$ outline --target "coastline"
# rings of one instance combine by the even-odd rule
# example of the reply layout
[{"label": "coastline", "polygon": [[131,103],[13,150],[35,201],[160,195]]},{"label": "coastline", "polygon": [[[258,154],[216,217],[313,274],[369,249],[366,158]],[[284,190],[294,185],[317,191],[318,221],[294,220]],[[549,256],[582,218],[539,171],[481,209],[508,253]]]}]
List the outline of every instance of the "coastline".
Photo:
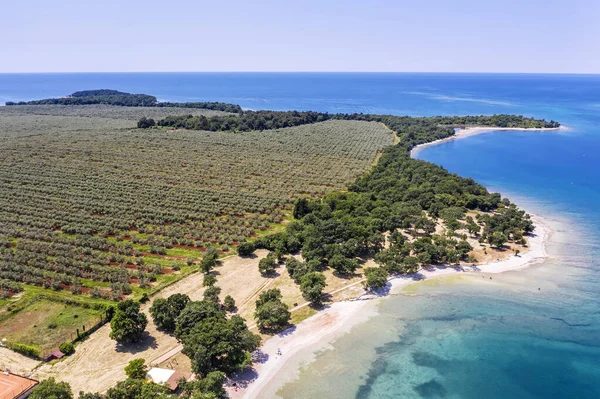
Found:
[{"label": "coastline", "polygon": [[477,127],[457,128],[454,135],[449,137],[418,145],[413,148],[410,153],[413,158],[424,148],[436,145],[442,143],[465,138],[484,133],[488,133],[496,131],[546,131],[567,130],[567,126],[561,126],[556,128],[519,128],[497,127]]},{"label": "coastline", "polygon": [[[335,303],[297,325],[267,340],[260,349],[266,359],[263,363],[256,363],[253,369],[245,371],[232,379],[227,389],[230,399],[265,397],[273,397],[281,387],[295,378],[303,365],[311,362],[316,356],[318,352],[330,348],[334,341],[357,325],[366,321],[377,313],[375,306],[368,306],[382,300],[387,296],[366,293],[354,299]],[[531,235],[528,242],[529,250],[518,256],[512,256],[507,259],[470,267],[437,266],[420,270],[416,275],[396,276],[389,279],[389,293],[397,293],[405,286],[420,281],[458,274],[478,275],[482,273],[495,274],[522,269],[541,262],[548,257],[545,246],[549,236],[552,232],[547,222],[541,217],[532,215],[536,227],[536,233]],[[294,371],[281,373],[284,366]],[[235,390],[232,385],[233,381],[242,389]],[[276,355],[277,350],[281,350],[282,355]]]}]

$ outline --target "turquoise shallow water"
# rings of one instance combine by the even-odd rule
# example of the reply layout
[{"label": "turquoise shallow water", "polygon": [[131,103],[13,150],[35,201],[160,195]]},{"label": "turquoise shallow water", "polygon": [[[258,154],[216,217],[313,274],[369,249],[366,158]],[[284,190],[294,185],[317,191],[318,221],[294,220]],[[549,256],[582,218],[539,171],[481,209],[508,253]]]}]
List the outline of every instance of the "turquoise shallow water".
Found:
[{"label": "turquoise shallow water", "polygon": [[420,287],[414,295],[392,296],[379,306],[379,315],[334,342],[334,350],[324,351],[299,374],[297,381],[286,384],[279,393],[284,398],[439,398],[600,398],[600,166],[600,76],[560,75],[352,74],[100,74],[0,75],[0,102],[66,94],[79,89],[110,88],[153,94],[164,100],[213,100],[235,102],[252,109],[308,109],[337,112],[363,112],[423,115],[513,113],[558,120],[572,129],[558,132],[494,132],[425,148],[417,157],[440,164],[452,172],[472,177],[491,188],[507,194],[521,206],[548,219],[554,230],[547,249],[551,256],[546,262],[525,270],[494,276],[494,280],[471,278]]}]

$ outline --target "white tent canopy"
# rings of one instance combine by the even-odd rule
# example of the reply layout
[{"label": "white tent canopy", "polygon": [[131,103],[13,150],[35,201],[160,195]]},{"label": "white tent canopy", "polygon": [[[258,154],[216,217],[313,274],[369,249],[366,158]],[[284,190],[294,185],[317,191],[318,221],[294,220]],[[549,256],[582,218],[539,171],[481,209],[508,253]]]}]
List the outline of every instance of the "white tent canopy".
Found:
[{"label": "white tent canopy", "polygon": [[156,384],[162,385],[168,381],[175,372],[175,370],[166,369],[160,368],[151,368],[148,372],[146,377],[152,380]]}]

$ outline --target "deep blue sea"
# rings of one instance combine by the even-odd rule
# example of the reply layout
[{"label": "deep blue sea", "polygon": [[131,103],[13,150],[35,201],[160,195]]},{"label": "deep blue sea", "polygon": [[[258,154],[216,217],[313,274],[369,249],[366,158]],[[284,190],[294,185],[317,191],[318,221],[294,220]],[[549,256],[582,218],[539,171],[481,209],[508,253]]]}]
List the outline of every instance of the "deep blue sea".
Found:
[{"label": "deep blue sea", "polygon": [[524,270],[495,276],[493,281],[471,277],[450,280],[441,284],[424,284],[408,294],[389,297],[379,305],[378,314],[333,343],[333,349],[320,352],[314,361],[304,367],[295,381],[285,384],[278,394],[287,398],[600,398],[600,167],[600,75],[406,74],[286,73],[114,74],[0,74],[0,103],[65,95],[77,90],[107,88],[155,95],[161,100],[184,101],[202,100],[234,102],[248,109],[301,110],[378,113],[420,116],[509,113],[557,120],[570,129],[550,132],[493,132],[429,147],[420,152],[417,157],[442,165],[450,171],[474,178],[491,189],[504,193],[528,211],[544,217],[553,230],[548,243],[549,260]]}]

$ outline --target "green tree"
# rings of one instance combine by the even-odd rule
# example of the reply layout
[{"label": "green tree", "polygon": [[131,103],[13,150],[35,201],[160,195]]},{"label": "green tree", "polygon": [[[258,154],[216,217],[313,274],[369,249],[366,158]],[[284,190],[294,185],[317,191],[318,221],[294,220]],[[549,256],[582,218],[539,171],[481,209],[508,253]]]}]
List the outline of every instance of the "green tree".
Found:
[{"label": "green tree", "polygon": [[153,302],[149,310],[149,312],[152,317],[154,323],[159,330],[169,330],[174,328],[174,320],[171,316],[170,308],[167,300],[163,298],[156,298]]},{"label": "green tree", "polygon": [[69,384],[65,382],[58,382],[52,377],[43,381],[34,389],[29,397],[31,399],[73,399],[73,394],[71,388]]},{"label": "green tree", "polygon": [[115,387],[109,389],[106,394],[105,399],[168,399],[173,397],[167,393],[167,388],[150,382],[146,382],[141,379],[133,379],[129,378],[125,380],[118,382]]},{"label": "green tree", "polygon": [[128,378],[135,379],[145,379],[148,371],[148,369],[145,363],[145,359],[141,358],[137,358],[130,361],[124,370]]},{"label": "green tree", "polygon": [[118,304],[114,315],[111,321],[111,329],[110,338],[120,343],[140,341],[147,324],[147,319],[145,314],[140,312],[140,304],[132,300],[127,300]]},{"label": "green tree", "polygon": [[337,254],[330,259],[328,263],[330,267],[336,271],[341,274],[350,274],[354,272],[358,266],[358,263],[356,259],[347,258],[341,254]]},{"label": "green tree", "polygon": [[305,198],[299,198],[296,202],[294,207],[293,214],[294,219],[300,219],[308,213],[310,212],[309,201]]},{"label": "green tree", "polygon": [[461,259],[465,259],[468,255],[468,253],[472,251],[472,246],[466,241],[462,240],[456,245],[456,249],[459,253]]},{"label": "green tree", "polygon": [[417,272],[419,269],[419,261],[416,257],[412,256],[408,256],[404,259],[403,264],[403,269],[404,273],[408,274],[412,274]]},{"label": "green tree", "polygon": [[297,259],[293,257],[289,257],[286,261],[286,268],[290,276],[296,283],[300,283],[301,278],[310,271],[307,262],[302,262]]},{"label": "green tree", "polygon": [[488,235],[488,243],[493,246],[500,248],[508,241],[507,237],[503,233],[499,231],[495,231],[490,235]]},{"label": "green tree", "polygon": [[212,268],[216,266],[217,259],[218,257],[218,253],[215,247],[210,246],[207,249],[201,261],[200,268],[201,271],[206,274],[210,272]]},{"label": "green tree", "polygon": [[404,236],[399,231],[395,230],[394,231],[390,233],[389,240],[392,245],[400,247],[403,246],[406,240]]},{"label": "green tree", "polygon": [[189,393],[191,399],[218,399],[226,397],[226,392],[223,385],[227,376],[222,372],[214,371],[208,373],[205,378],[199,379],[186,384],[184,390],[184,391]]},{"label": "green tree", "polygon": [[475,222],[471,216],[466,217],[466,223],[465,227],[469,232],[471,235],[477,234],[481,231],[481,227]]},{"label": "green tree", "polygon": [[364,269],[364,273],[366,277],[365,286],[366,289],[371,290],[382,288],[387,285],[388,272],[382,267],[368,267]]},{"label": "green tree", "polygon": [[257,325],[264,330],[279,330],[287,326],[291,317],[288,306],[281,301],[282,297],[281,293],[279,289],[271,289],[261,293],[256,303],[255,319],[257,320]]},{"label": "green tree", "polygon": [[233,297],[229,295],[227,295],[224,299],[223,303],[225,310],[229,312],[233,312],[236,308],[236,306],[235,301]]},{"label": "green tree", "polygon": [[137,126],[139,128],[149,128],[155,126],[155,122],[153,119],[145,118],[147,117],[143,117],[138,121]]},{"label": "green tree", "polygon": [[322,304],[322,299],[323,291],[326,286],[325,277],[322,273],[318,272],[310,272],[302,277],[300,287],[304,297],[314,305],[318,306]]},{"label": "green tree", "polygon": [[206,288],[203,295],[204,300],[213,302],[218,303],[219,299],[218,295],[220,294],[221,290],[221,288],[215,285],[213,285],[206,287]]},{"label": "green tree", "polygon": [[203,285],[204,287],[208,287],[212,286],[216,284],[217,280],[216,276],[213,274],[205,274],[203,280]]},{"label": "green tree", "polygon": [[275,256],[273,253],[269,253],[269,255],[259,261],[259,270],[261,274],[266,275],[270,274],[275,270],[277,265]]},{"label": "green tree", "polygon": [[78,398],[79,399],[104,399],[104,397],[98,393],[86,393],[82,391],[80,391]]},{"label": "green tree", "polygon": [[238,255],[242,257],[246,257],[250,256],[254,253],[255,249],[254,244],[246,241],[240,243],[237,248],[238,254]]},{"label": "green tree", "polygon": [[227,373],[238,370],[250,362],[250,355],[258,346],[261,338],[249,331],[243,318],[234,314],[228,320],[226,312],[222,310],[218,304],[206,301],[199,301],[188,304],[177,320],[177,327],[174,335],[184,346],[183,352],[192,360],[192,368],[197,375],[204,376],[213,371],[221,371]]},{"label": "green tree", "polygon": [[154,322],[158,329],[170,332],[174,331],[175,327],[175,320],[190,300],[186,294],[172,294],[168,299],[158,298],[154,300],[149,310]]}]

